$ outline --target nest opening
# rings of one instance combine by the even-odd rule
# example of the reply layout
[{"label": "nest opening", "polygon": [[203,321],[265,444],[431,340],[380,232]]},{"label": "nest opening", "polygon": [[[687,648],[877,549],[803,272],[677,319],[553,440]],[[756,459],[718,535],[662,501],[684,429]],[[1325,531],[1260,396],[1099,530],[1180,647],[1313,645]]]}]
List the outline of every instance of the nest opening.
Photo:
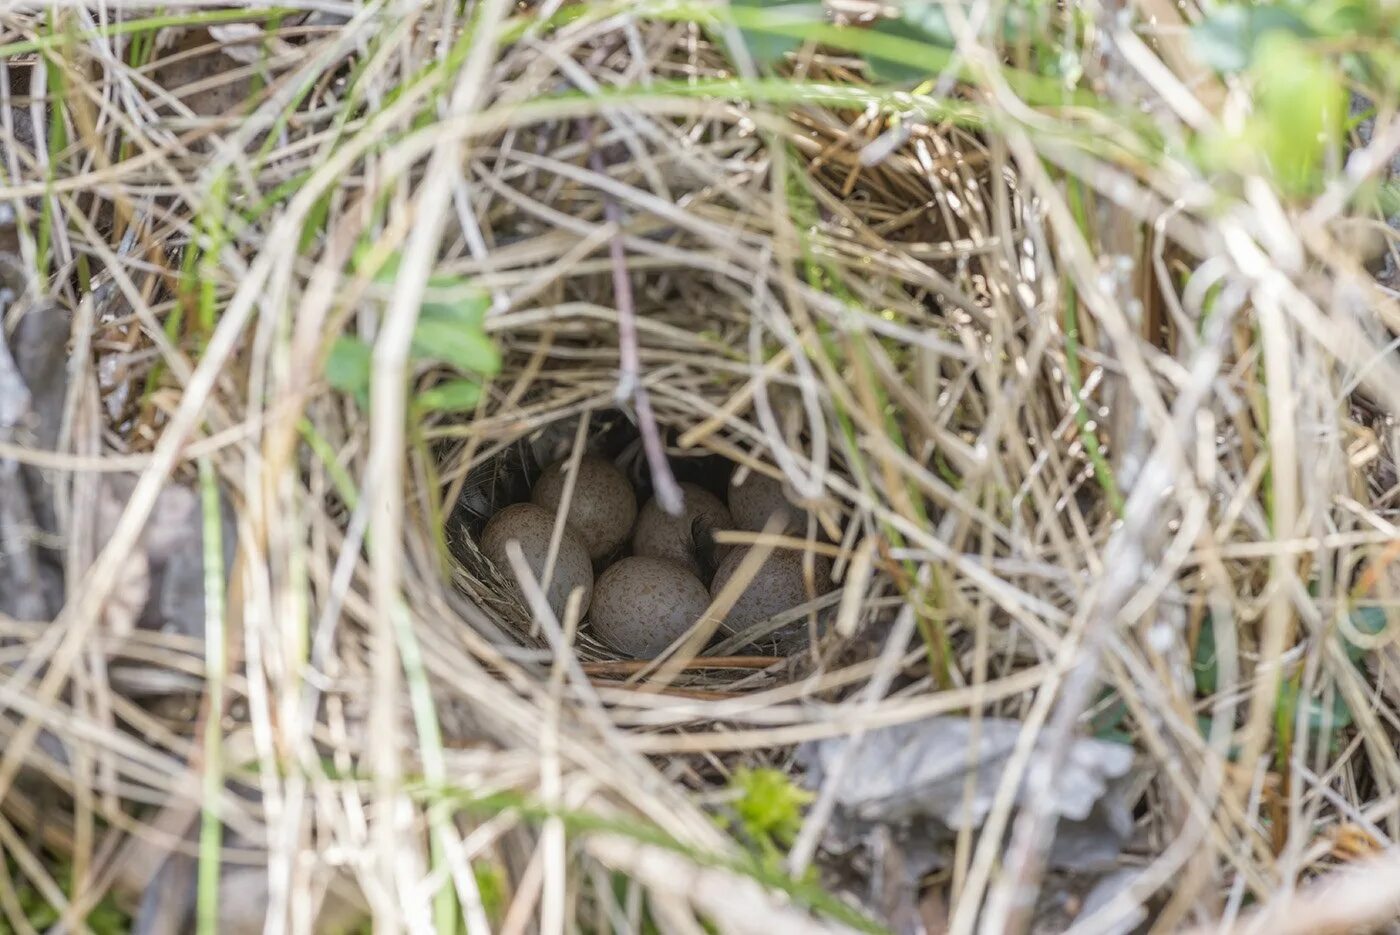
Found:
[{"label": "nest opening", "polygon": [[[642,431],[631,407],[608,406],[579,413],[562,406],[553,418],[499,438],[465,468],[457,468],[462,482],[448,487],[453,498],[446,525],[455,583],[461,592],[509,624],[509,633],[523,645],[545,645],[510,571],[484,556],[480,540],[492,516],[509,505],[530,502],[532,490],[549,464],[569,460],[580,437],[585,455],[597,456],[616,466],[632,485],[639,509],[656,497],[656,477],[646,454]],[[727,504],[732,484],[784,475],[761,451],[747,451],[725,442],[692,444],[687,436],[701,425],[704,419],[670,414],[656,426],[665,451],[665,468],[682,488],[697,487]],[[765,625],[734,630],[723,620],[701,650],[700,656],[743,654],[773,657],[799,655],[812,644],[811,637],[827,632],[835,609],[835,576],[826,564],[814,575],[808,601],[765,621]],[[782,482],[793,520],[772,547],[828,556],[840,551],[839,510],[829,497],[816,503],[800,500],[790,482]],[[774,538],[755,531],[697,525],[694,536],[701,583],[711,585],[727,551]],[[576,636],[577,648],[584,661],[618,660],[628,655],[598,636],[585,612]],[[619,547],[592,562],[595,579],[615,563],[638,554],[633,530]],[[441,461],[441,469],[448,476],[468,453],[459,446]]]}]

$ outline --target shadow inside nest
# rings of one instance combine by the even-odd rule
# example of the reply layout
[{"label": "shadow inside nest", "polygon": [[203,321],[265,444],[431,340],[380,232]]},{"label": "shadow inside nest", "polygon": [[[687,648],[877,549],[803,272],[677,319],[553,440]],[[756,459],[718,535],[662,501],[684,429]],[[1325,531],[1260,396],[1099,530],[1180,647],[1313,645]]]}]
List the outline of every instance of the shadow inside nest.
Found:
[{"label": "shadow inside nest", "polygon": [[[549,595],[551,626],[560,626],[566,610],[576,613],[574,639],[581,660],[607,667],[610,661],[636,659],[639,663],[616,670],[636,675],[648,660],[679,648],[678,639],[699,633],[699,642],[689,644],[683,656],[700,676],[680,680],[714,686],[722,681],[705,657],[769,657],[771,662],[802,654],[830,625],[834,610],[831,553],[838,550],[814,517],[794,504],[795,497],[773,466],[741,466],[723,455],[679,447],[681,426],[659,430],[667,454],[663,468],[679,485],[683,501],[678,515],[668,514],[657,497],[657,468],[648,460],[635,413],[615,408],[558,418],[504,446],[499,452],[466,470],[446,527],[458,586],[475,601],[510,622],[512,632],[525,644],[548,645],[531,601],[493,532],[493,520],[529,509],[547,508],[542,537],[532,542],[528,533],[519,538],[530,573],[543,579],[551,538],[557,535],[560,565],[572,540],[584,541],[599,522],[607,527],[607,539],[590,553],[578,584],[582,599],[577,608],[566,608],[567,591]],[[780,537],[765,560],[744,572],[754,580],[734,594],[721,595],[749,548],[764,541]],[[567,504],[543,491],[576,470],[576,485]],[[656,602],[649,599],[654,574],[659,574]],[[564,529],[555,534],[555,519],[565,515]],[[453,473],[450,452],[442,473]],[[751,673],[741,671],[738,680],[753,682]],[[599,476],[613,487],[600,490]]]}]

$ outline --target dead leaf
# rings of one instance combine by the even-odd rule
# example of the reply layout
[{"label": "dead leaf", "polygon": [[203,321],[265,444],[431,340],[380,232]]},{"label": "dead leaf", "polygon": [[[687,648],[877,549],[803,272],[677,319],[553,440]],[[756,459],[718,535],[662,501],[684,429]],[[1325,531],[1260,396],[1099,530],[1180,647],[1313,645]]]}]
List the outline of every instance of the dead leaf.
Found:
[{"label": "dead leaf", "polygon": [[[145,629],[178,633],[202,639],[205,631],[204,550],[204,517],[198,492],[188,486],[172,484],[161,491],[137,545],[147,567],[147,588],[137,615],[137,625]],[[113,474],[103,478],[99,490],[94,541],[100,549],[108,543],[138,481],[135,475]],[[227,580],[236,543],[232,510],[226,498],[220,498],[225,574]],[[137,578],[139,559],[132,558],[132,579]]]},{"label": "dead leaf", "polygon": [[[982,718],[973,760],[973,723],[965,718],[942,717],[867,732],[837,787],[837,804],[854,818],[886,822],[918,817],[933,817],[951,829],[979,825],[991,808],[1002,770],[1020,734],[1022,723],[1011,719]],[[1055,812],[1066,819],[1088,819],[1095,805],[1109,790],[1110,782],[1126,775],[1134,758],[1131,746],[1089,738],[1076,739],[1056,786]],[[839,737],[804,745],[801,754],[811,770],[811,782],[818,786],[839,760],[847,757],[851,738]],[[967,773],[977,774],[969,802],[964,803]]]},{"label": "dead leaf", "polygon": [[[146,892],[134,922],[134,932],[140,935],[170,935],[193,931],[197,885],[195,860],[177,852],[166,859]],[[223,935],[260,935],[267,926],[266,916],[269,904],[268,877],[266,868],[250,866],[225,866],[221,872],[217,931]],[[358,891],[348,880],[336,877],[316,888],[315,931],[336,935],[358,930],[364,921],[365,905]]]},{"label": "dead leaf", "polygon": [[[0,430],[7,438],[20,429],[31,410],[31,395],[8,346],[0,341]],[[4,309],[6,302],[0,300],[0,310]]]},{"label": "dead leaf", "polygon": [[[1124,868],[1106,874],[1097,881],[1083,898],[1075,919],[1076,924],[1087,923],[1116,897],[1130,888],[1141,875],[1141,870]],[[1148,914],[1146,906],[1139,904],[1125,910],[1114,919],[1095,920],[1093,930],[1101,935],[1127,935],[1132,932],[1147,919]]]},{"label": "dead leaf", "polygon": [[[49,620],[57,613],[62,600],[62,558],[54,546],[57,524],[51,478],[39,470],[12,460],[0,460],[0,612],[24,620]],[[67,317],[51,305],[32,307],[21,317],[9,342],[0,338],[0,440],[51,449],[60,435],[66,387],[66,369],[62,363],[69,329]],[[7,274],[0,283],[0,321],[15,292],[26,287]],[[0,268],[12,272],[4,257],[0,255]]]},{"label": "dead leaf", "polygon": [[18,466],[15,462],[0,460],[0,613],[19,620],[34,621],[51,619],[57,609],[49,594],[53,586],[45,581],[43,562],[35,543],[37,526]]},{"label": "dead leaf", "polygon": [[[982,719],[974,757],[971,722],[965,718],[943,717],[871,731],[856,748],[847,736],[804,744],[798,756],[808,770],[807,785],[820,789],[842,760],[851,757],[835,788],[836,809],[824,842],[832,853],[872,855],[872,843],[888,828],[901,850],[911,882],[947,864],[950,843],[961,827],[980,827],[992,807],[1001,777],[1022,725],[1013,719]],[[1134,754],[1127,745],[1087,738],[1076,739],[1056,784],[1053,809],[1060,819],[1048,859],[1051,867],[1087,873],[1113,867],[1132,830],[1132,814],[1125,795]]]},{"label": "dead leaf", "polygon": [[[133,935],[180,935],[189,930],[188,920],[194,906],[197,866],[192,859],[172,856],[163,863],[145,890],[133,920]],[[221,902],[225,898],[221,892]]]},{"label": "dead leaf", "polygon": [[226,56],[242,64],[256,64],[264,61],[270,56],[280,56],[289,54],[294,50],[287,42],[275,36],[271,36],[257,23],[244,22],[209,26],[207,31],[212,38],[221,44],[221,52]]},{"label": "dead leaf", "polygon": [[30,308],[20,319],[11,338],[11,344],[19,373],[28,388],[31,398],[30,414],[27,426],[28,442],[41,449],[52,450],[57,446],[61,431],[67,392],[68,362],[68,344],[72,326],[71,317],[64,309],[49,303],[41,303]]}]

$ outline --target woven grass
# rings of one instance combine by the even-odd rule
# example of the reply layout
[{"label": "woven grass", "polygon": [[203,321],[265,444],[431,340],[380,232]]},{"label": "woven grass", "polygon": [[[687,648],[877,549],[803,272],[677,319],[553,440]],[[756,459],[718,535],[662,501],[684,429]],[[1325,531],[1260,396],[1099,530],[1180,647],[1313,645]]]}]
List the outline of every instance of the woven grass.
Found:
[{"label": "woven grass", "polygon": [[[140,471],[124,527],[85,560],[56,624],[4,620],[3,740],[0,908],[19,931],[14,891],[31,886],[75,919],[110,892],[132,907],[171,849],[199,855],[198,816],[218,807],[228,914],[235,866],[270,866],[272,883],[254,902],[281,931],[311,931],[322,894],[408,932],[461,912],[472,931],[658,930],[819,931],[860,924],[848,894],[801,883],[828,815],[819,798],[780,874],[763,869],[712,819],[738,766],[790,767],[796,743],[947,714],[1020,718],[1027,729],[986,825],[962,832],[949,871],[925,886],[947,900],[953,931],[1027,923],[1011,894],[1040,884],[1050,818],[1037,804],[1012,809],[1018,779],[1047,785],[1072,737],[1111,724],[1139,752],[1137,830],[1122,864],[1144,871],[1125,905],[1149,904],[1164,930],[1236,917],[1245,898],[1286,911],[1296,884],[1387,847],[1397,833],[1394,672],[1385,640],[1348,631],[1357,609],[1388,605],[1394,547],[1396,300],[1334,238],[1337,206],[1285,204],[1248,177],[1216,188],[1168,158],[1143,162],[1134,124],[1070,108],[1021,113],[995,78],[907,95],[872,86],[859,57],[807,44],[770,81],[745,74],[711,29],[660,7],[569,6],[545,29],[533,10],[482,0],[468,22],[453,4],[412,4],[400,15],[256,17],[256,55],[231,58],[192,5],[164,4],[178,42],[154,42],[155,65],[133,66],[131,39],[99,38],[100,18],[75,7],[59,15],[78,38],[30,50],[41,19],[20,13],[0,21],[13,100],[9,119],[64,127],[59,146],[10,146],[0,198],[17,199],[16,254],[36,270],[25,303],[74,313],[72,413],[57,456],[75,542],[95,471]],[[655,430],[675,471],[758,472],[781,478],[808,521],[794,536],[756,542],[830,555],[838,588],[793,613],[818,639],[685,645],[652,666],[622,661],[578,619],[539,613],[474,548],[484,517],[525,490],[543,461],[611,436],[644,490],[654,482],[641,435]],[[105,614],[161,484],[195,481],[200,461],[235,507],[237,549],[227,590],[227,656],[179,634],[110,634]],[[410,337],[428,274],[466,279],[491,298],[486,325],[504,360],[473,413],[422,414],[408,401],[457,373],[410,359]],[[342,334],[374,345],[369,405],[329,389],[322,368]],[[125,695],[110,669],[135,663],[187,679],[161,706]],[[1166,135],[1182,129],[1176,79],[1130,67],[1118,76],[1162,112]],[[354,272],[363,248],[400,258],[392,286]],[[1307,722],[1342,698],[1352,723]],[[24,105],[59,80],[63,108]],[[1280,679],[1304,701],[1279,716]],[[1199,680],[1207,628],[1214,685]],[[217,249],[181,266],[218,229]],[[1367,648],[1353,665],[1339,632]]]}]

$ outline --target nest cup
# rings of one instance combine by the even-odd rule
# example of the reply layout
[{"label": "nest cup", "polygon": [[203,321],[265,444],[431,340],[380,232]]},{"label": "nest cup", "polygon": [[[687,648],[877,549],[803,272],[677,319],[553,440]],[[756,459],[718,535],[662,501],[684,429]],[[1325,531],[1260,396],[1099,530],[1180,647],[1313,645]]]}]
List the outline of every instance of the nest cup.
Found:
[{"label": "nest cup", "polygon": [[[641,383],[676,479],[697,484],[726,500],[730,478],[753,471],[788,479],[788,493],[806,494],[788,536],[805,539],[824,554],[831,578],[812,604],[819,623],[833,616],[837,589],[862,530],[850,525],[858,502],[873,496],[881,505],[890,492],[862,486],[840,438],[850,428],[846,410],[870,401],[850,399],[851,364],[866,351],[839,351],[815,362],[806,345],[855,333],[880,348],[874,360],[888,372],[859,376],[896,387],[902,397],[884,405],[926,409],[924,397],[957,378],[960,331],[976,328],[998,258],[968,261],[969,243],[991,226],[991,169],[977,139],[956,129],[916,129],[910,141],[877,165],[862,167],[847,132],[854,114],[808,107],[790,113],[794,164],[782,170],[807,174],[812,198],[788,206],[801,221],[815,225],[830,256],[824,273],[791,280],[789,261],[774,255],[771,219],[753,207],[771,198],[774,182],[765,171],[716,189],[720,167],[669,138],[702,124],[711,145],[765,167],[772,156],[743,119],[659,119],[657,139],[638,140],[624,129],[571,120],[517,131],[485,152],[499,158],[542,147],[559,155],[549,169],[524,159],[485,197],[495,250],[488,260],[457,260],[452,269],[507,298],[487,324],[503,353],[503,367],[470,419],[445,420],[428,428],[442,481],[455,584],[516,640],[530,647],[546,645],[507,570],[482,556],[478,539],[491,514],[508,504],[527,501],[543,467],[573,451],[580,418],[588,418],[583,444],[626,470],[641,506],[653,495],[632,386]],[[799,613],[779,633],[742,649],[788,653],[810,644],[810,621]],[[620,252],[603,238],[588,255],[568,249],[609,221],[620,224]],[[617,652],[593,639],[586,621],[576,638],[584,658],[613,658]],[[958,417],[912,434],[969,438]],[[878,563],[865,588],[871,599],[890,595],[890,584]],[[1024,209],[1014,188],[1002,188],[1013,217]],[[722,632],[711,648],[741,649]],[[872,602],[868,620],[889,620]],[[854,234],[885,244],[874,252]],[[938,292],[956,290],[960,308]],[[618,184],[629,189],[625,200],[612,195]],[[944,288],[954,277],[967,291]],[[858,277],[837,281],[858,265]],[[965,412],[974,424],[980,407]]]},{"label": "nest cup", "polygon": [[[526,502],[542,468],[572,450],[584,417],[583,445],[625,467],[642,505],[654,492],[640,437],[636,384],[644,388],[675,477],[724,496],[734,471],[764,471],[804,482],[809,517],[789,534],[835,555],[832,579],[841,583],[858,544],[890,518],[935,521],[937,506],[888,487],[887,476],[859,465],[890,430],[882,418],[891,409],[919,470],[973,471],[966,449],[990,409],[966,347],[980,347],[1004,257],[987,245],[1005,218],[1018,225],[1024,206],[975,138],[955,128],[919,126],[879,164],[861,165],[861,142],[879,133],[861,110],[841,111],[808,104],[786,108],[675,99],[633,114],[624,108],[522,123],[492,137],[473,138],[463,172],[472,232],[447,229],[433,271],[473,282],[495,300],[486,324],[504,362],[471,413],[431,413],[414,422],[408,452],[402,589],[424,643],[445,737],[455,740],[488,732],[507,750],[529,750],[539,734],[521,735],[482,698],[515,702],[516,685],[463,691],[446,653],[490,666],[499,652],[548,646],[504,569],[486,560],[477,545],[488,517],[508,503]],[[303,545],[316,554],[312,570],[329,579],[343,553],[354,593],[342,606],[330,581],[313,591],[313,662],[330,663],[351,688],[330,687],[350,727],[337,741],[348,757],[374,751],[364,687],[375,667],[376,613],[359,547],[335,553],[356,511],[327,479],[322,460],[363,478],[370,418],[348,395],[317,392],[301,367],[267,366],[262,342],[278,332],[280,305],[271,300],[245,355],[230,359],[229,370],[251,365],[267,399],[301,400],[325,452],[316,456],[279,441],[258,495],[238,497],[249,527],[272,529],[268,550],[239,556],[266,580],[268,607],[300,607],[309,595],[283,569]],[[639,76],[628,59],[640,28],[653,78],[728,74],[723,53],[668,23],[586,23],[564,38],[604,85],[635,84]],[[488,93],[492,107],[567,91],[574,76],[524,45],[503,52]],[[372,340],[377,312],[351,298],[353,317],[313,320],[303,308],[289,359],[312,360],[341,332]],[[879,562],[861,581],[853,633],[889,619],[910,583],[892,581]],[[138,422],[137,391],[110,420],[133,454],[144,454],[166,423],[163,409]],[[284,659],[276,614],[245,620],[269,654],[268,671],[298,673],[302,659]],[[233,423],[263,424],[240,380],[228,379],[209,390]],[[142,388],[158,355],[129,323],[134,349],[121,386]],[[275,262],[293,308],[314,291],[299,257]],[[804,655],[808,621],[801,615],[798,638],[731,645],[729,652]],[[617,658],[583,626],[575,640],[584,661]],[[238,446],[217,455],[230,485],[248,477]],[[459,604],[438,600],[443,537]],[[430,366],[413,371],[416,391],[463,375]],[[365,195],[365,172],[339,175],[349,205]],[[140,749],[184,757],[186,746],[145,734]],[[673,801],[660,798],[650,813],[675,832]],[[332,210],[348,230],[363,219],[335,198]],[[838,595],[832,590],[815,603],[822,621],[833,616]],[[1022,236],[1006,229],[996,250],[1019,251]],[[309,754],[314,717],[293,740]],[[249,831],[263,831],[261,806],[250,803]],[[1035,421],[1054,426],[1062,415],[1049,403]],[[230,276],[218,294],[232,295],[240,284]],[[758,685],[786,679],[771,669]],[[349,230],[376,240],[383,230]],[[135,799],[122,812],[144,815]]]},{"label": "nest cup", "polygon": [[[456,586],[505,625],[510,634],[525,645],[540,645],[541,635],[510,569],[488,559],[481,551],[482,535],[491,518],[511,504],[530,502],[531,492],[548,465],[570,457],[582,420],[587,420],[582,441],[587,454],[608,460],[624,473],[636,494],[639,516],[621,547],[593,562],[595,583],[610,566],[632,555],[647,554],[633,545],[643,509],[654,511],[655,483],[634,414],[614,408],[564,416],[510,442],[465,474],[448,523]],[[748,639],[724,622],[709,640],[710,647],[728,645],[747,653],[791,653],[810,643],[811,621],[824,630],[831,616],[829,558],[816,556],[811,596],[782,615],[782,623]],[[699,447],[681,449],[677,440],[697,423],[661,423],[657,430],[665,439],[668,469],[684,491],[705,492],[725,504],[734,481],[755,473],[753,469]],[[721,529],[696,522],[689,569],[708,588],[728,555],[745,548],[744,542],[728,543],[729,538],[755,535],[731,522]],[[833,546],[815,517],[787,503],[786,549],[805,539],[816,549],[829,551]],[[624,654],[596,633],[586,613],[576,639],[582,656],[591,660],[611,659]],[[830,516],[840,516],[829,501],[823,505]],[[675,521],[684,527],[686,515]]]},{"label": "nest cup", "polygon": [[[327,11],[217,10],[94,23],[7,3],[0,290],[77,313],[47,361],[10,344],[28,391],[71,373],[80,392],[54,403],[42,457],[15,457],[14,379],[0,395],[0,495],[0,559],[49,554],[57,571],[22,595],[0,576],[0,755],[2,930],[19,900],[7,880],[28,876],[70,930],[83,922],[60,908],[70,868],[74,905],[110,884],[128,910],[197,847],[201,813],[228,825],[229,869],[272,867],[278,881],[219,899],[257,931],[309,925],[305,886],[354,875],[395,923],[430,918],[439,883],[459,888],[463,907],[511,894],[505,927],[596,927],[648,900],[668,930],[808,930],[788,914],[807,885],[762,901],[731,869],[734,839],[717,828],[740,766],[791,766],[796,739],[827,732],[844,779],[870,774],[924,795],[929,779],[875,756],[936,766],[959,810],[1004,763],[1062,783],[1079,743],[1030,750],[1030,727],[1051,741],[1087,732],[1132,740],[1134,807],[1112,908],[1173,882],[1160,927],[1243,905],[1306,929],[1307,909],[1383,911],[1310,879],[1352,862],[1392,875],[1400,654],[1395,645],[1397,405],[1393,296],[1369,281],[1333,221],[1380,228],[1371,193],[1337,168],[1382,173],[1394,110],[1378,41],[1299,36],[1306,100],[1329,127],[1349,94],[1358,125],[1297,140],[1322,194],[1268,188],[1275,161],[1212,146],[1216,110],[1249,112],[1251,138],[1275,119],[1268,69],[1225,76],[1129,10],[1112,35],[1083,29],[1076,4],[1013,4],[983,30],[958,28],[956,59],[913,94],[882,79],[860,50],[912,48],[878,24],[942,4],[732,3],[735,25],[768,20],[786,40],[801,17],[850,48],[802,40],[758,78],[728,45],[724,6],[503,3],[311,4]],[[736,468],[784,476],[811,513],[791,534],[834,561],[821,644],[777,639],[705,650],[755,654],[750,670],[668,672],[592,693],[478,543],[494,511],[527,500],[543,466],[583,445],[625,467],[644,503],[653,484],[638,432],[653,425],[678,478],[720,493]],[[194,495],[199,460],[234,507],[225,655],[192,633],[148,627],[151,594],[204,607],[195,589],[144,587],[138,530],[87,575],[100,535],[58,540],[67,516],[91,522],[103,474],[137,462]],[[1051,836],[1020,833],[1072,821],[1035,782],[1019,817],[1008,784],[981,830],[959,817],[957,850],[977,857],[966,874],[920,866],[934,837],[880,837],[855,861],[874,905],[917,878],[913,901],[887,904],[892,927],[952,908],[955,928],[998,906],[1034,930],[1067,930],[1021,917]],[[494,346],[443,357],[409,340],[419,279],[468,284]],[[978,741],[925,757],[875,734],[885,724],[965,709]],[[568,824],[569,814],[645,822],[684,848],[634,847]],[[588,679],[637,676],[585,623],[573,638]],[[834,778],[802,823],[791,868],[809,867],[817,828],[848,803]],[[327,364],[344,345],[364,352],[364,393]],[[227,795],[202,798],[209,740],[219,739]],[[362,248],[407,262],[402,283],[358,266]],[[1180,26],[1217,26],[1235,4],[1186,5]],[[471,813],[435,771],[508,811]],[[164,553],[196,569],[203,528]],[[469,391],[425,412],[423,395],[449,381]],[[1016,755],[985,759],[999,723]],[[6,340],[31,326],[0,302]],[[32,522],[13,508],[49,489]],[[940,59],[909,63],[926,83]],[[160,712],[157,697],[202,702]]]}]

